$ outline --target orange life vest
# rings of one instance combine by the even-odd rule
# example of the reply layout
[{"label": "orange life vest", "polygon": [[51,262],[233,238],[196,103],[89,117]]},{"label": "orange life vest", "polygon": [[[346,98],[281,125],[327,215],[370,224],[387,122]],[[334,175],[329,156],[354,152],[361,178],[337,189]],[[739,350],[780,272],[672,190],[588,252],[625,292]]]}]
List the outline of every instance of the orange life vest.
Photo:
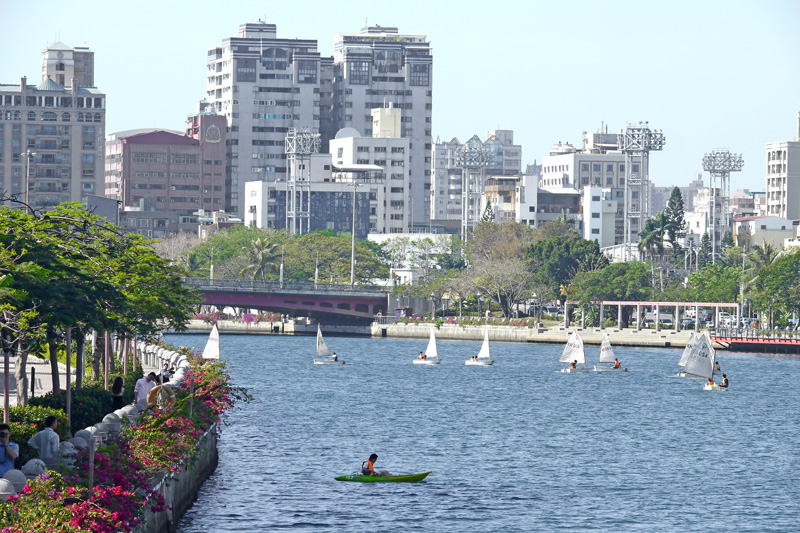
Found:
[{"label": "orange life vest", "polygon": [[711,379],[709,379],[708,382],[708,384],[712,386],[715,385],[714,381]]},{"label": "orange life vest", "polygon": [[570,369],[571,368],[575,369],[576,368],[576,364],[575,363],[571,363],[570,365]]},{"label": "orange life vest", "polygon": [[[367,460],[362,463],[362,470],[365,470],[374,471],[374,467],[373,463],[369,460]],[[365,464],[367,465],[365,469]]]},{"label": "orange life vest", "polygon": [[621,365],[619,361],[615,361],[615,368],[620,368]]}]

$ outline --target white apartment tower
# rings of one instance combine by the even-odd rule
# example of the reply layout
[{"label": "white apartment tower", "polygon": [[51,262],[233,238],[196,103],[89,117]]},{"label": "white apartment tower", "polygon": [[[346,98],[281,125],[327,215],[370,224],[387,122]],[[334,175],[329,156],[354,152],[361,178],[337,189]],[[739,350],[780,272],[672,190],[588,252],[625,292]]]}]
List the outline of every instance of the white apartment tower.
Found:
[{"label": "white apartment tower", "polygon": [[767,215],[796,220],[800,219],[800,113],[798,113],[798,127],[797,136],[794,140],[788,141],[768,143],[766,147],[766,197]]},{"label": "white apartment tower", "polygon": [[[274,197],[276,182],[286,180],[288,171],[285,150],[285,138],[289,128],[305,129],[323,136],[323,150],[327,150],[327,141],[333,136],[330,115],[331,101],[332,59],[320,57],[316,40],[278,38],[276,25],[260,21],[240,25],[238,36],[224,39],[221,46],[209,50],[207,60],[207,100],[228,122],[226,161],[226,189],[231,192],[225,211],[243,216],[245,182],[262,181],[267,183],[270,197]],[[269,227],[276,227],[276,219],[272,208]],[[276,187],[284,190],[285,184]]]},{"label": "white apartment tower", "polygon": [[428,226],[430,219],[430,170],[432,98],[432,48],[424,35],[403,34],[393,27],[369,26],[354,34],[337,34],[334,47],[333,118],[336,129],[352,127],[366,137],[372,136],[373,120],[371,109],[381,108],[388,102],[401,111],[401,136],[409,140],[409,165],[404,169],[408,179],[407,190],[403,191],[406,204],[402,210],[408,214],[409,220],[404,220],[405,226],[410,231]]}]

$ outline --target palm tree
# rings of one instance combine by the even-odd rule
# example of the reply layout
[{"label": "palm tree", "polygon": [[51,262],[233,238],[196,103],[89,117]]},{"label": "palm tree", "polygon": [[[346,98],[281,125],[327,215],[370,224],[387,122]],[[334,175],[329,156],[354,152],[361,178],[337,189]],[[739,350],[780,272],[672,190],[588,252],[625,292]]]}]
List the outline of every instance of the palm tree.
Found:
[{"label": "palm tree", "polygon": [[640,238],[639,247],[640,251],[649,253],[651,256],[656,254],[662,257],[664,252],[664,243],[671,231],[676,231],[678,228],[677,223],[661,210],[654,217],[648,218],[645,222],[643,229],[639,233]]},{"label": "palm tree", "polygon": [[240,275],[251,278],[255,281],[266,281],[267,274],[277,270],[278,249],[278,245],[270,242],[264,238],[258,238],[252,241],[249,246],[242,247],[246,260],[246,264],[242,269]]}]

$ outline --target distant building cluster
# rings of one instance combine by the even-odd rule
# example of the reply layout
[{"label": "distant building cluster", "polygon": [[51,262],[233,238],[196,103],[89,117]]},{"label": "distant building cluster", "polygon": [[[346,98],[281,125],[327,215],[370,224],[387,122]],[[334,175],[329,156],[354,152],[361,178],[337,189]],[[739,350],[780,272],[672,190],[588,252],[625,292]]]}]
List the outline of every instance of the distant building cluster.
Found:
[{"label": "distant building cluster", "polygon": [[[68,200],[101,205],[98,196],[117,203],[117,224],[151,238],[182,230],[206,235],[230,223],[302,233],[326,229],[355,233],[360,239],[372,234],[447,233],[466,235],[483,220],[514,221],[536,227],[553,220],[564,220],[615,258],[632,258],[644,220],[665,208],[675,186],[657,187],[649,181],[652,151],[664,149],[664,135],[639,122],[640,128],[613,134],[604,124],[594,133],[583,131],[580,145],[559,141],[532,164],[523,164],[523,146],[514,143],[514,131],[497,129],[480,136],[433,140],[433,52],[427,37],[377,25],[334,36],[334,56],[321,56],[316,39],[280,38],[276,25],[261,20],[240,25],[238,33],[207,50],[205,96],[186,119],[164,117],[167,122],[182,121],[178,129],[131,127],[125,131],[105,132],[106,95],[94,85],[94,53],[85,47],[70,47],[56,41],[42,52],[42,81],[0,84],[0,191],[36,209],[46,209]],[[727,232],[745,249],[763,242],[793,245],[800,215],[800,130],[796,139],[766,144],[765,191],[729,191],[730,173],[740,170],[744,159],[722,148],[702,157],[704,174],[688,177],[680,188],[686,212],[687,238],[697,245],[706,233],[717,246]]]}]

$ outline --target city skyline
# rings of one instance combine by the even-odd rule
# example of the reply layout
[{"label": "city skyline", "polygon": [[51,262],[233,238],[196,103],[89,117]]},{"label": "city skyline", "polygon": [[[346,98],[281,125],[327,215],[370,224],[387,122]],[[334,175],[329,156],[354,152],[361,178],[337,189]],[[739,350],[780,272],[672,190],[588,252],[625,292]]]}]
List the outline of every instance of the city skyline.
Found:
[{"label": "city skyline", "polygon": [[310,20],[301,19],[297,8],[276,4],[265,14],[263,4],[247,1],[222,11],[209,11],[187,3],[167,4],[144,1],[134,10],[96,9],[97,5],[78,1],[68,11],[57,4],[47,11],[34,4],[13,3],[5,8],[6,20],[13,22],[0,38],[6,50],[14,50],[0,65],[0,83],[17,83],[22,76],[38,83],[41,70],[41,50],[58,39],[70,46],[88,46],[95,54],[95,84],[108,96],[107,133],[144,127],[182,129],[185,117],[194,111],[196,101],[205,96],[206,54],[226,37],[235,35],[240,24],[261,19],[277,25],[278,37],[315,39],[323,56],[332,55],[336,33],[356,33],[367,24],[397,27],[400,32],[426,35],[433,49],[433,138],[465,140],[493,129],[512,129],[523,151],[522,165],[540,161],[558,141],[580,145],[582,131],[597,131],[603,123],[614,133],[630,122],[648,121],[651,128],[663,130],[667,140],[665,151],[652,155],[650,178],[657,186],[687,185],[702,168],[702,155],[722,146],[744,155],[745,169],[733,177],[731,189],[764,190],[766,177],[765,144],[796,138],[800,71],[794,58],[800,39],[791,26],[800,18],[800,6],[787,0],[764,6],[746,2],[693,4],[681,2],[643,8],[631,2],[604,6],[586,2],[572,3],[569,11],[539,2],[510,11],[487,11],[484,6],[460,3],[449,8],[408,1],[402,8],[353,2],[345,10],[318,2],[305,3],[303,13],[319,13]]}]

